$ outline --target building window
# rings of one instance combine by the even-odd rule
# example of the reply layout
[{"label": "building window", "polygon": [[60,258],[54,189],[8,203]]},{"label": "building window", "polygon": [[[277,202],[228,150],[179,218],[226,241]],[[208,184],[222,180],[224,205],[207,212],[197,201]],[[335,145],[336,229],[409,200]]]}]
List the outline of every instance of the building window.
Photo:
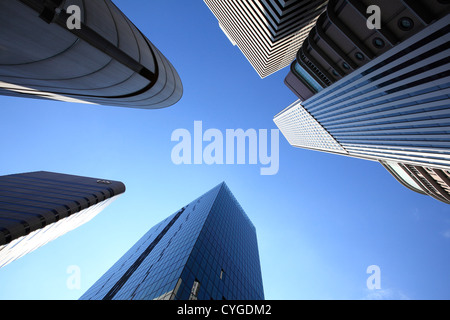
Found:
[{"label": "building window", "polygon": [[410,30],[414,27],[414,23],[412,19],[408,17],[403,17],[398,20],[398,26],[401,30],[405,31],[409,31]]},{"label": "building window", "polygon": [[192,287],[190,295],[189,300],[196,300],[198,299],[198,295],[200,287],[200,283],[196,278],[195,280]]},{"label": "building window", "polygon": [[360,52],[356,52],[355,54],[355,58],[360,61],[363,61],[365,59],[363,54]]},{"label": "building window", "polygon": [[311,86],[311,87],[315,92],[316,93],[322,90],[323,88],[301,65],[297,62],[296,61],[294,68],[298,76],[300,76],[305,82]]},{"label": "building window", "polygon": [[381,38],[377,37],[373,39],[372,42],[375,47],[379,49],[383,48],[385,46],[385,42]]},{"label": "building window", "polygon": [[349,70],[350,68],[350,66],[345,62],[343,62],[342,65],[344,69]]}]

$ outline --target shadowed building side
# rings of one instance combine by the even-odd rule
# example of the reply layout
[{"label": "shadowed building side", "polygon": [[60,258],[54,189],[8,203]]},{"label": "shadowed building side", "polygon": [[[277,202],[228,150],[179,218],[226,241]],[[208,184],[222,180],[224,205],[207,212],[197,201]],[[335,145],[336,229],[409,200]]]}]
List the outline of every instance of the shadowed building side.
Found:
[{"label": "shadowed building side", "polygon": [[119,196],[125,192],[125,186],[122,182],[41,171],[0,176],[0,268],[89,221]]}]

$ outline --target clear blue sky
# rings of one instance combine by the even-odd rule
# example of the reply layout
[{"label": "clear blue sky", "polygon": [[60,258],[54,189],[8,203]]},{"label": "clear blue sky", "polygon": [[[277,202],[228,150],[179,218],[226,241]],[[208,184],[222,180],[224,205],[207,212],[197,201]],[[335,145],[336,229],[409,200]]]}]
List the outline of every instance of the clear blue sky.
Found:
[{"label": "clear blue sky", "polygon": [[[116,0],[116,4],[166,56],[179,72],[184,86],[184,97],[175,106],[160,110],[142,110],[15,98],[0,97],[0,175],[42,170],[124,181],[127,192],[90,222],[0,270],[0,299],[77,299],[152,226],[219,183],[225,181],[257,228],[265,294],[267,299],[450,299],[450,206],[402,187],[379,163],[294,148],[280,135],[280,163],[278,175],[260,176],[260,165],[174,165],[171,160],[171,151],[176,143],[170,140],[174,129],[185,128],[192,132],[195,120],[203,121],[203,129],[216,128],[225,133],[225,129],[276,129],[272,117],[297,99],[282,82],[288,71],[284,69],[263,80],[259,77],[237,47],[233,47],[219,27],[217,21],[202,0],[178,1]],[[366,268],[376,264],[381,270],[381,290],[368,290]],[[70,290],[66,284],[69,266],[78,266],[81,272],[81,290]]]}]

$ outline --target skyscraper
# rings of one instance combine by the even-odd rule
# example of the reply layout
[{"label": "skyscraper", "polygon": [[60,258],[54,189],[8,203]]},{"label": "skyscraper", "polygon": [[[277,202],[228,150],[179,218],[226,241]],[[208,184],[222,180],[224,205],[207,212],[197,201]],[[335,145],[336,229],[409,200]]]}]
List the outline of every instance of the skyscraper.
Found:
[{"label": "skyscraper", "polygon": [[125,192],[125,186],[122,182],[41,171],[26,173],[0,176],[0,268],[87,222],[93,218],[120,195]]},{"label": "skyscraper", "polygon": [[150,109],[167,107],[174,104],[181,98],[183,89],[180,78],[170,62],[110,0],[71,1],[53,0],[1,0],[0,8],[0,94],[11,96],[68,101],[83,103]]},{"label": "skyscraper", "polygon": [[327,0],[301,0],[295,1],[261,0],[256,1],[244,0],[203,0],[218,20],[220,27],[233,45],[237,45],[261,78],[265,77],[289,65],[295,58],[296,53],[321,13],[325,10]]},{"label": "skyscraper", "polygon": [[[303,101],[351,73],[394,47],[440,19],[444,18],[449,12],[449,4],[445,1],[428,1],[424,0],[408,1],[395,0],[391,1],[373,0],[330,0],[325,11],[321,15],[298,51],[295,60],[291,65],[290,71],[284,82]],[[374,8],[378,8],[379,17],[379,26],[370,26],[370,22],[374,21],[367,12],[376,12]]]},{"label": "skyscraper", "polygon": [[264,299],[256,232],[255,228],[225,183],[222,183],[193,201],[153,227],[89,289],[80,299],[85,300],[175,300]]},{"label": "skyscraper", "polygon": [[[414,167],[408,171],[409,181],[418,179],[423,182],[418,184],[423,192],[445,202],[449,201],[446,178],[450,169],[450,160],[449,55],[448,43],[449,25],[449,4],[442,1],[378,1],[360,2],[349,0],[329,1],[327,10],[318,20],[317,24],[300,50],[285,82],[300,99],[274,117],[275,122],[289,142],[296,146],[382,162],[392,174],[399,168]],[[369,29],[363,11],[369,3],[373,5],[379,5],[382,14],[381,29]],[[427,175],[428,169],[446,176]],[[401,175],[393,174],[396,178],[407,174],[401,169]],[[385,165],[396,163],[393,167]]]}]

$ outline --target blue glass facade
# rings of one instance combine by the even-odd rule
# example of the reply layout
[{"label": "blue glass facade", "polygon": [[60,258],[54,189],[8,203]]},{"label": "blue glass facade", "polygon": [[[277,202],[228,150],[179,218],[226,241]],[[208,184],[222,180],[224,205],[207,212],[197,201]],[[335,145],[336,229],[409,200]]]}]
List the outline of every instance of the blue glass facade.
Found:
[{"label": "blue glass facade", "polygon": [[256,234],[255,228],[224,182],[211,190],[150,229],[137,243],[79,299],[84,300],[151,300],[155,299],[176,300],[196,299],[201,300],[220,299],[259,300],[264,299],[262,280]]}]

